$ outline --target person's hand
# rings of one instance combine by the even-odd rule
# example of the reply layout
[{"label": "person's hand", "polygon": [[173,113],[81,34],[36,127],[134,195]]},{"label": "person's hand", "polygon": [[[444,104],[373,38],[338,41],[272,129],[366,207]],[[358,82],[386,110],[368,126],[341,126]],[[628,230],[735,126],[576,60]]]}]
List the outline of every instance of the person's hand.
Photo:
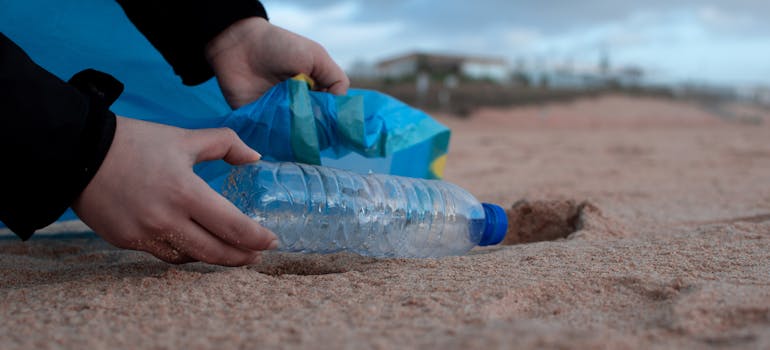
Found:
[{"label": "person's hand", "polygon": [[255,100],[276,84],[303,72],[314,80],[319,90],[339,94],[346,94],[350,82],[345,73],[331,58],[322,46],[313,41],[273,25],[263,18],[254,17],[241,20],[231,25],[216,37],[207,45],[206,56],[214,71],[223,94],[232,108],[236,108]]},{"label": "person's hand", "polygon": [[223,159],[232,165],[258,161],[261,156],[243,143],[231,129],[188,130],[125,118],[118,117],[116,133],[111,148],[95,176],[74,203],[73,208],[83,221],[108,242],[118,247],[146,251],[167,262],[180,263],[195,261],[231,266],[248,264],[258,259],[260,251],[277,247],[277,237],[242,213],[231,203],[214,191],[192,171],[192,166],[199,161]]}]

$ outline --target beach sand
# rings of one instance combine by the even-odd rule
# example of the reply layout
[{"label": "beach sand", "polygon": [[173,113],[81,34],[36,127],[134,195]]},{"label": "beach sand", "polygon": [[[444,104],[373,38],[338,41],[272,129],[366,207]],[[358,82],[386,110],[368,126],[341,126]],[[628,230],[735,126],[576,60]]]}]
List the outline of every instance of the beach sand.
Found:
[{"label": "beach sand", "polygon": [[503,204],[512,223],[505,245],[474,250],[465,256],[421,260],[365,258],[345,253],[325,256],[268,253],[261,263],[237,269],[198,264],[167,265],[143,253],[118,250],[95,238],[75,235],[54,239],[44,234],[26,243],[7,237],[0,239],[0,348],[278,348],[391,349],[532,348],[770,348],[770,112],[735,105],[713,110],[674,100],[607,96],[560,104],[521,108],[479,110],[466,119],[436,115],[454,130],[445,178],[469,190],[483,200]]}]

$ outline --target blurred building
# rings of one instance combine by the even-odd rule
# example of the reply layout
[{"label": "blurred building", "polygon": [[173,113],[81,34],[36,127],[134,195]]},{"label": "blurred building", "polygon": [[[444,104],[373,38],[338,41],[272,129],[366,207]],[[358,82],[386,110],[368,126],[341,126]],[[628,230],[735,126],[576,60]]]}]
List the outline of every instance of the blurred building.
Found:
[{"label": "blurred building", "polygon": [[550,88],[561,89],[586,89],[599,88],[611,86],[624,87],[636,87],[644,85],[645,72],[640,67],[632,66],[619,67],[614,69],[601,65],[597,66],[576,64],[570,63],[571,64],[557,65],[546,69],[534,70],[528,73],[530,79],[535,85],[546,86]]},{"label": "blurred building", "polygon": [[770,87],[759,87],[754,89],[753,94],[753,99],[758,103],[765,106],[769,106],[770,108]]},{"label": "blurred building", "polygon": [[488,57],[453,55],[446,55],[423,53],[411,53],[381,61],[376,64],[376,68],[379,75],[384,78],[399,78],[415,76],[422,72],[435,76],[457,75],[472,79],[487,79],[498,82],[505,82],[509,80],[511,73],[509,65],[505,59],[494,57]]},{"label": "blurred building", "polygon": [[375,79],[379,77],[378,71],[375,65],[360,59],[353,62],[346,72],[350,78],[357,79]]}]

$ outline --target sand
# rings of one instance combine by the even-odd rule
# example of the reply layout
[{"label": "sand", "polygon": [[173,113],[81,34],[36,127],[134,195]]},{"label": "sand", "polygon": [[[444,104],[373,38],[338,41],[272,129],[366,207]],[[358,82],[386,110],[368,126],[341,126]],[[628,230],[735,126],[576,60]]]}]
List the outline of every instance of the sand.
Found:
[{"label": "sand", "polygon": [[437,116],[454,130],[446,177],[484,199],[504,205],[513,224],[506,245],[474,250],[466,256],[419,260],[398,259],[380,260],[343,254],[325,256],[266,254],[262,263],[240,268],[226,268],[200,264],[170,266],[142,253],[118,250],[89,235],[45,236],[23,243],[6,236],[0,240],[0,347],[4,349],[55,348],[378,348],[388,349],[543,348],[770,348],[770,112],[738,105],[731,114],[669,100],[609,96],[563,104],[527,108],[482,110],[465,119]]}]

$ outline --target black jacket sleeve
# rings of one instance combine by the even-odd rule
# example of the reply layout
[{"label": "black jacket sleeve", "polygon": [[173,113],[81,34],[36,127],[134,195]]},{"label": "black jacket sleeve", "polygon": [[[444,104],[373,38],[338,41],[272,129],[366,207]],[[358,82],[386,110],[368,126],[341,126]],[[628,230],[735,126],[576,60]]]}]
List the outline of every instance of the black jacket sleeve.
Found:
[{"label": "black jacket sleeve", "polygon": [[67,84],[36,64],[14,43],[0,32],[0,163],[0,219],[23,240],[29,238],[35,230],[43,227],[56,220],[77,197],[88,184],[100,166],[111,144],[115,130],[115,115],[108,110],[109,105],[122,91],[122,84],[105,74],[90,70],[79,73]]},{"label": "black jacket sleeve", "polygon": [[[76,74],[67,84],[36,64],[11,40],[0,32],[0,163],[0,220],[23,239],[28,239],[34,232],[56,220],[73,202],[95,175],[110,147],[116,128],[115,115],[107,109],[122,91],[123,85],[107,74],[89,70]],[[160,52],[187,86],[204,82],[213,76],[213,72],[205,58],[205,48],[208,42],[231,24],[242,19],[255,16],[267,18],[264,8],[257,0],[231,0],[224,2],[209,0],[118,0],[129,18]]]},{"label": "black jacket sleeve", "polygon": [[204,0],[118,0],[128,17],[163,56],[181,78],[184,85],[197,85],[210,79],[214,74],[205,57],[205,48],[208,42],[234,22],[250,17],[261,17],[267,19],[266,11],[258,0],[230,0],[226,1]]}]

